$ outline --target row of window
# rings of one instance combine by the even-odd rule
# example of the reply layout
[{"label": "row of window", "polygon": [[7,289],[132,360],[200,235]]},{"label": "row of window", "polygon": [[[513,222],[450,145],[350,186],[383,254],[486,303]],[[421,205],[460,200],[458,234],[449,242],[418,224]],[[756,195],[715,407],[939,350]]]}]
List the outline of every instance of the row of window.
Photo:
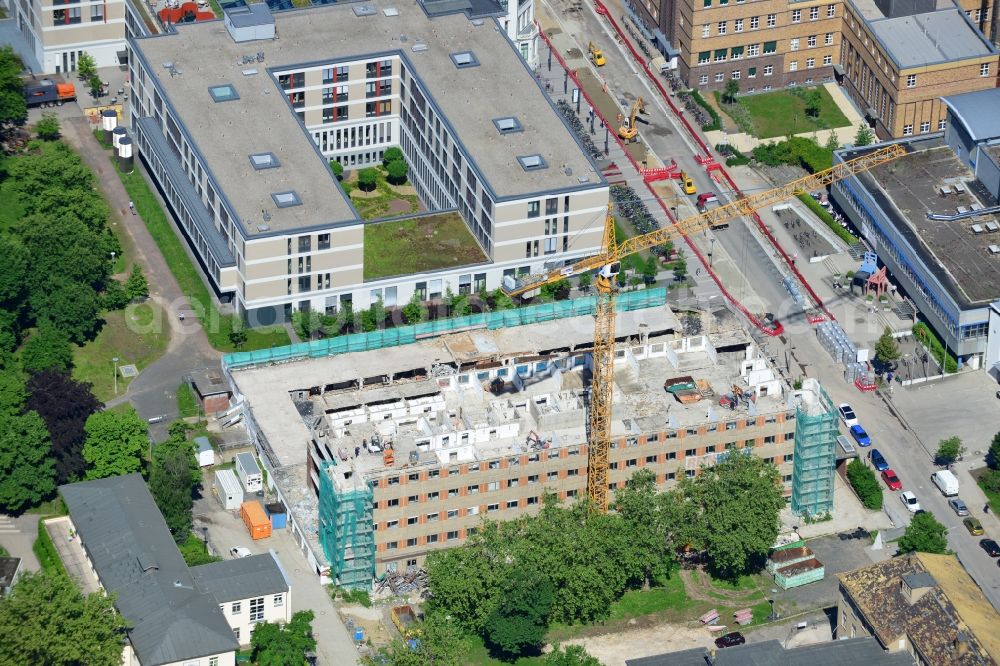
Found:
[{"label": "row of window", "polygon": [[[391,59],[366,63],[366,79],[376,79],[393,76],[393,63]],[[322,69],[322,83],[327,84],[347,82],[349,78],[349,65],[341,65]],[[304,87],[305,83],[305,72],[282,73],[278,75],[279,86],[286,90]],[[388,80],[384,82],[376,82],[380,85],[385,84],[392,85]],[[369,91],[372,87],[372,82],[367,85]]]},{"label": "row of window", "polygon": [[[260,622],[264,621],[264,605],[265,597],[258,597],[256,598],[251,598],[248,603],[249,609],[249,618],[251,623]],[[231,602],[230,609],[230,615],[242,615],[242,601]],[[280,593],[273,595],[272,606],[276,608],[284,606],[284,595]]]},{"label": "row of window", "polygon": [[[53,10],[52,14],[53,20],[53,25],[67,25],[78,24],[82,22],[82,10],[78,6],[73,8]],[[104,4],[93,4],[90,8],[90,22],[104,22]]]},{"label": "row of window", "polygon": [[[919,134],[929,133],[931,130],[931,121],[922,121],[919,126]],[[903,136],[913,136],[914,124],[905,124],[903,127]],[[937,130],[942,131],[946,128],[946,120],[942,119],[937,122]]]}]

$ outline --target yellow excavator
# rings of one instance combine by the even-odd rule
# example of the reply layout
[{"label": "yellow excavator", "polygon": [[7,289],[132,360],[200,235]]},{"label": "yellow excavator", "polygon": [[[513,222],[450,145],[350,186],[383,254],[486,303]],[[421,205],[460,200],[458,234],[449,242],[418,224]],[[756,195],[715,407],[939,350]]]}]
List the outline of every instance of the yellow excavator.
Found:
[{"label": "yellow excavator", "polygon": [[637,138],[638,132],[636,125],[637,114],[645,112],[645,104],[644,100],[641,96],[633,103],[628,119],[619,113],[617,118],[619,125],[618,133],[619,137],[626,141],[633,141]]},{"label": "yellow excavator", "polygon": [[602,50],[597,47],[593,42],[590,42],[588,46],[590,58],[594,64],[598,67],[604,66],[606,61]]},{"label": "yellow excavator", "polygon": [[617,239],[609,203],[601,250],[595,255],[542,274],[504,278],[502,289],[509,297],[537,293],[541,286],[583,273],[596,272],[596,306],[588,438],[588,494],[594,511],[606,512],[609,504],[608,470],[612,433],[612,412],[613,380],[616,340],[615,332],[617,277],[624,257],[700,232],[727,220],[751,214],[756,210],[776,204],[800,192],[810,192],[907,155],[906,149],[898,144],[890,144],[853,159],[770,190],[753,194],[719,207],[713,208],[648,233],[624,239]]}]

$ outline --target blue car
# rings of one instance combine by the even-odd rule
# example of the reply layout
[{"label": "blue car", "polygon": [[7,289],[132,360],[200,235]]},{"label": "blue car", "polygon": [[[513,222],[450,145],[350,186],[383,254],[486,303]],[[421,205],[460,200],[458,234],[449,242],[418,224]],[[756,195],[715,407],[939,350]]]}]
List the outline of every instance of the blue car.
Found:
[{"label": "blue car", "polygon": [[850,429],[851,435],[860,446],[866,447],[871,445],[871,440],[869,436],[862,426],[858,425],[853,425]]},{"label": "blue car", "polygon": [[889,466],[886,460],[880,452],[876,449],[872,449],[869,455],[870,460],[876,471],[881,472],[887,470]]}]

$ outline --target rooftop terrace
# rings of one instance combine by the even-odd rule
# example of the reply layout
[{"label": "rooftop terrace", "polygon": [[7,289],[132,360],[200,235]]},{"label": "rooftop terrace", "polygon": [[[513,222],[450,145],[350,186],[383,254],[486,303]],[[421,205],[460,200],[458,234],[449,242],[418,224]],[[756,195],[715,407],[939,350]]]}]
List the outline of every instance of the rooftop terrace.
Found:
[{"label": "rooftop terrace", "polygon": [[[489,187],[499,198],[527,196],[536,192],[598,186],[601,175],[542,92],[540,86],[493,19],[471,20],[461,13],[429,18],[416,2],[366,1],[374,12],[354,12],[360,3],[344,3],[277,13],[274,18],[279,39],[235,44],[218,20],[176,26],[176,34],[136,40],[133,46],[163,90],[249,234],[258,234],[262,208],[270,211],[270,232],[356,222],[359,218],[337,185],[329,169],[269,72],[303,65],[355,60],[386,54],[400,54],[409,72],[418,77]],[[254,169],[250,154],[273,152],[281,164],[276,168]],[[277,208],[270,194],[292,190],[300,196],[302,204]],[[227,101],[212,103],[208,87],[229,84],[234,92]],[[516,117],[522,130],[501,134],[492,120],[505,117]],[[517,157],[539,154],[548,168],[525,170],[518,164]],[[472,51],[477,66],[457,67],[451,54]],[[263,51],[264,63],[248,68],[240,58]],[[169,76],[163,64],[172,63],[178,74]]]}]

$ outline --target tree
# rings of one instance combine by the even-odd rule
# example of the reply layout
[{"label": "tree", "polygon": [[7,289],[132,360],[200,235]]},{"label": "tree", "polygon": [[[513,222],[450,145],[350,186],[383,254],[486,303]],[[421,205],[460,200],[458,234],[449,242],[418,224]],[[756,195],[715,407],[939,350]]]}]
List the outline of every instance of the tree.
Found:
[{"label": "tree", "polygon": [[935,455],[936,464],[949,466],[958,460],[962,458],[966,450],[958,436],[953,437],[941,440]]},{"label": "tree", "polygon": [[420,626],[421,634],[419,642],[412,648],[402,640],[395,640],[386,648],[382,648],[378,654],[362,657],[362,663],[366,666],[461,666],[467,663],[466,642],[456,622],[439,615],[430,615]]},{"label": "tree", "polygon": [[46,320],[40,323],[38,331],[25,343],[21,358],[22,366],[25,371],[31,373],[41,372],[45,370],[55,370],[61,372],[68,372],[73,366],[73,353],[69,336]]},{"label": "tree", "polygon": [[131,301],[146,299],[149,294],[148,285],[147,281],[138,264],[133,264],[132,269],[124,285],[125,291]]},{"label": "tree", "polygon": [[989,448],[986,461],[991,470],[1000,470],[1000,431],[994,435]]},{"label": "tree", "polygon": [[511,297],[498,288],[493,292],[492,299],[493,304],[492,308],[496,311],[501,311],[510,309],[514,309],[516,305]]},{"label": "tree", "polygon": [[40,139],[47,141],[56,141],[60,136],[60,124],[57,116],[53,113],[43,113],[41,119],[36,123],[35,128],[37,134]]},{"label": "tree", "polygon": [[160,445],[151,465],[149,481],[149,489],[169,528],[176,542],[181,543],[185,542],[191,534],[193,501],[192,496],[192,486],[195,481],[192,476],[189,458],[194,458],[193,448],[189,447],[189,453],[175,447],[168,448],[164,453],[159,453]]},{"label": "tree", "polygon": [[9,44],[0,48],[0,138],[5,138],[10,135],[12,130],[24,125],[28,116],[26,101],[24,95],[24,85],[20,76],[23,66],[20,59]]},{"label": "tree", "polygon": [[401,161],[405,161],[404,154],[400,148],[396,146],[386,149],[383,155],[383,166],[387,168],[392,162]]},{"label": "tree", "polygon": [[565,300],[570,293],[571,285],[567,278],[562,278],[557,281],[545,284],[540,289],[540,296],[542,301],[561,300]]},{"label": "tree", "polygon": [[343,177],[344,169],[343,165],[337,160],[331,160],[330,165],[333,173],[338,181],[342,181]]},{"label": "tree", "polygon": [[883,500],[882,488],[873,471],[857,458],[847,465],[847,479],[864,506],[871,510],[878,510],[882,508]]},{"label": "tree", "polygon": [[386,317],[386,311],[382,300],[380,298],[371,304],[369,308],[362,313],[362,330],[368,332],[383,328]]},{"label": "tree", "polygon": [[625,486],[616,492],[612,508],[623,520],[623,527],[633,547],[634,557],[638,560],[642,575],[641,585],[646,588],[658,577],[668,574],[674,565],[670,541],[667,534],[666,513],[658,497],[655,474],[648,470],[642,470],[635,473]]},{"label": "tree", "polygon": [[773,464],[751,454],[733,451],[722,462],[710,468],[703,468],[701,474],[691,480],[685,479],[681,486],[685,498],[699,507],[701,522],[704,526],[705,541],[703,545],[712,569],[723,578],[734,578],[761,567],[778,533],[779,524],[778,515],[784,504],[780,473]]},{"label": "tree", "polygon": [[378,173],[376,169],[370,167],[359,170],[357,180],[359,188],[366,193],[375,190],[378,179]]},{"label": "tree", "polygon": [[148,424],[138,416],[134,409],[119,413],[103,411],[92,414],[87,420],[85,426],[86,435],[83,453],[84,459],[89,466],[84,477],[89,480],[122,475],[140,471],[142,467],[142,452],[148,445]]},{"label": "tree", "polygon": [[388,182],[394,185],[402,185],[406,183],[409,169],[408,164],[403,160],[396,160],[390,162],[386,165],[387,177]]},{"label": "tree", "polygon": [[31,306],[37,321],[46,320],[54,327],[64,332],[72,341],[83,344],[94,336],[98,328],[98,315],[100,311],[100,302],[93,288],[89,285],[78,282],[72,282],[62,277],[52,279],[45,289],[32,295]]},{"label": "tree", "polygon": [[5,638],[0,643],[0,664],[46,664],[50,666],[74,666],[80,664],[91,666],[119,666],[122,661],[122,649],[127,621],[114,609],[114,597],[98,592],[83,595],[67,576],[61,574],[27,572],[21,577],[8,596],[0,602],[0,631]]},{"label": "tree", "polygon": [[0,512],[17,513],[40,503],[55,493],[55,464],[52,458],[50,438],[43,421],[37,413],[29,411],[23,414],[0,413]]},{"label": "tree", "polygon": [[228,336],[230,342],[238,351],[247,341],[248,335],[246,330],[246,326],[242,318],[237,316],[232,319],[231,326]]},{"label": "tree", "polygon": [[313,637],[311,624],[315,614],[309,610],[295,612],[290,620],[284,627],[266,622],[255,626],[250,643],[254,662],[259,666],[303,666],[306,662],[305,653],[315,649],[317,640]]},{"label": "tree", "polygon": [[304,340],[311,340],[317,337],[323,326],[322,317],[318,312],[311,310],[298,310],[293,312],[292,319],[293,326],[297,334]]},{"label": "tree", "polygon": [[578,281],[578,288],[583,292],[588,292],[592,284],[592,277],[591,273],[587,272],[579,275]]},{"label": "tree", "polygon": [[818,89],[814,89],[806,93],[805,102],[805,111],[808,116],[815,118],[819,116],[822,107],[823,101],[822,95]]},{"label": "tree", "polygon": [[112,279],[106,281],[105,289],[100,300],[104,308],[111,311],[124,309],[129,303],[130,299],[125,289],[119,281]]},{"label": "tree", "polygon": [[875,358],[883,365],[891,368],[894,362],[900,358],[900,353],[898,345],[895,340],[889,327],[886,327],[876,344],[875,349]]},{"label": "tree", "polygon": [[731,79],[727,81],[721,96],[724,103],[730,104],[734,104],[740,91],[740,85],[738,80]]},{"label": "tree", "polygon": [[935,519],[933,513],[926,512],[914,515],[898,543],[900,553],[915,552],[922,552],[936,554],[944,554],[947,550],[947,528]]},{"label": "tree", "polygon": [[855,146],[861,147],[870,145],[874,143],[876,139],[876,137],[870,126],[866,123],[859,124],[855,135],[854,142]]},{"label": "tree", "polygon": [[415,292],[407,304],[402,309],[403,317],[407,324],[415,324],[427,320],[428,316],[428,311],[421,300],[418,293]]},{"label": "tree", "polygon": [[827,141],[825,145],[826,150],[833,152],[840,148],[840,142],[836,131],[831,130],[828,137]]},{"label": "tree", "polygon": [[596,658],[587,653],[584,647],[577,645],[568,646],[564,649],[557,644],[550,653],[546,655],[542,662],[544,666],[601,666],[601,662]]},{"label": "tree", "polygon": [[529,571],[523,568],[515,568],[502,584],[499,602],[487,622],[485,637],[493,652],[502,659],[509,660],[531,653],[537,653],[542,644],[548,627],[548,618],[553,602],[553,590],[551,582],[536,571]]},{"label": "tree", "polygon": [[683,279],[687,273],[687,265],[683,253],[679,252],[674,262],[673,272],[674,272],[675,279],[679,281]]},{"label": "tree", "polygon": [[90,53],[84,52],[77,58],[77,73],[79,77],[85,80],[88,80],[98,75],[96,63],[94,58]]},{"label": "tree", "polygon": [[68,371],[46,370],[32,375],[27,382],[28,395],[26,407],[38,413],[50,434],[52,453],[54,457],[57,483],[61,484],[82,479],[86,469],[86,463],[83,457],[84,442],[86,437],[85,426],[87,419],[101,408],[101,403],[92,393],[90,384],[73,380]]}]

